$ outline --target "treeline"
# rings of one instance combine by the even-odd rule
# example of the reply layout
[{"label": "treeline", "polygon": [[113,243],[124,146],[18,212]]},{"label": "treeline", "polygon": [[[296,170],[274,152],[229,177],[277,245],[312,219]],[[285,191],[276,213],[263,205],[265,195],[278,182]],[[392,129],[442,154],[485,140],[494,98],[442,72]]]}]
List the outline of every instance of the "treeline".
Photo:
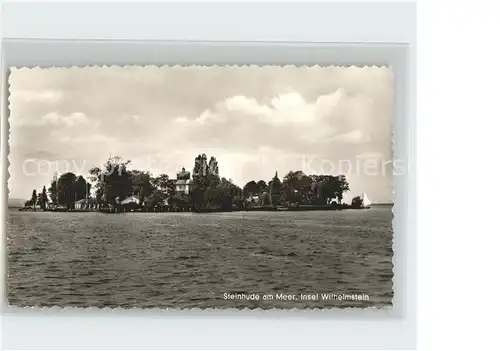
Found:
[{"label": "treeline", "polygon": [[248,182],[243,189],[243,194],[246,198],[251,197],[253,198],[258,197],[258,202],[260,206],[271,205],[288,205],[292,204],[303,205],[321,205],[329,203],[333,200],[339,204],[342,203],[344,193],[349,190],[349,185],[344,175],[333,176],[329,175],[307,175],[301,171],[290,171],[281,182],[276,173],[274,178],[267,184],[262,180]]},{"label": "treeline", "polygon": [[29,207],[38,205],[42,209],[46,209],[50,196],[50,202],[57,205],[58,204],[64,205],[69,208],[73,208],[74,202],[88,197],[91,186],[82,176],[77,176],[69,171],[58,177],[55,174],[48,191],[48,196],[45,185],[43,188],[41,193],[37,194],[36,189],[33,190],[31,199],[26,202],[24,206]]},{"label": "treeline", "polygon": [[37,193],[36,189],[33,189],[31,198],[24,203],[25,208],[26,207],[31,207],[40,206],[40,208],[45,209],[48,202],[49,201],[47,195],[46,187],[44,186],[41,193]]},{"label": "treeline", "polygon": [[220,177],[218,163],[215,157],[208,158],[206,154],[201,154],[195,158],[190,196],[184,196],[184,205],[193,206],[195,210],[205,208],[216,208],[226,210],[233,208],[242,209],[249,206],[262,206],[319,205],[327,204],[334,199],[338,204],[342,203],[343,194],[350,189],[345,175],[334,176],[328,175],[307,175],[301,171],[290,171],[281,182],[276,171],[274,178],[267,182],[263,180],[255,181],[250,181],[242,188],[234,184],[232,180]]},{"label": "treeline", "polygon": [[232,180],[220,176],[218,163],[215,157],[208,159],[206,154],[202,154],[195,157],[192,178],[192,183],[190,187],[190,195],[188,200],[195,210],[203,208],[218,208],[226,210],[231,209],[233,205],[240,207],[243,205],[242,192],[241,188],[234,184]]},{"label": "treeline", "polygon": [[[101,206],[108,204],[119,206],[121,201],[132,195],[137,196],[142,207],[150,209],[165,205],[167,199],[169,206],[185,209],[217,209],[228,210],[234,208],[242,209],[251,206],[256,206],[318,205],[331,203],[332,199],[341,204],[344,193],[349,190],[349,185],[345,176],[317,175],[307,175],[301,171],[291,171],[280,181],[277,171],[271,180],[251,180],[241,188],[228,179],[220,176],[218,162],[215,157],[208,158],[206,154],[200,154],[195,158],[191,174],[182,171],[179,175],[189,188],[189,192],[176,191],[176,179],[171,179],[165,173],[155,177],[148,171],[131,169],[130,162],[118,157],[110,157],[102,168],[96,167],[89,170],[89,183],[82,177],[69,172],[53,179],[48,191],[52,205],[64,206],[70,209],[74,208],[74,202],[89,197],[91,188],[95,193],[95,201]],[[38,194],[34,191],[28,205],[38,204],[44,209],[48,203],[47,192],[44,187],[42,193]]]},{"label": "treeline", "polygon": [[100,204],[116,204],[120,201],[129,196],[134,195],[138,197],[141,204],[148,206],[154,206],[158,204],[163,204],[169,195],[173,194],[175,190],[175,180],[171,179],[165,174],[161,174],[154,178],[149,171],[129,169],[130,161],[125,161],[119,157],[111,157],[105,164],[103,168],[94,167],[89,171],[90,175],[90,179],[94,184],[96,191],[96,197]]}]

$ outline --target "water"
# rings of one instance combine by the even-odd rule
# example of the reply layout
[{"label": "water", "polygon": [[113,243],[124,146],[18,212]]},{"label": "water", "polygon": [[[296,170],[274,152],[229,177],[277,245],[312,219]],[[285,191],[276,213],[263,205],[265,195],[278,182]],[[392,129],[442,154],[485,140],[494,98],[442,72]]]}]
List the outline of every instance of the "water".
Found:
[{"label": "water", "polygon": [[[137,213],[115,214],[86,213],[26,212],[10,211],[8,226],[8,296],[10,304],[21,306],[52,306],[168,308],[256,308],[308,308],[390,306],[392,298],[392,213],[389,206],[364,210],[294,212],[243,212],[196,214],[188,213]],[[366,294],[370,299],[353,301],[333,299],[305,300],[299,294]],[[225,293],[259,294],[260,300],[231,300],[223,298]],[[290,301],[278,300],[276,294],[297,294],[296,299]],[[273,296],[274,300],[262,300],[265,294]]]}]

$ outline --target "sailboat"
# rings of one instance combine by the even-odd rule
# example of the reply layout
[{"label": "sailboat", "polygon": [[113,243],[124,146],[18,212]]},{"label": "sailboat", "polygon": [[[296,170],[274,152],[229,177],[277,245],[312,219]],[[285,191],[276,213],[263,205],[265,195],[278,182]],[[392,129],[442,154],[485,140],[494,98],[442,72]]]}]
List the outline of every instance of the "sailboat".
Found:
[{"label": "sailboat", "polygon": [[362,208],[370,208],[371,203],[366,193],[367,192],[363,192],[362,197]]}]

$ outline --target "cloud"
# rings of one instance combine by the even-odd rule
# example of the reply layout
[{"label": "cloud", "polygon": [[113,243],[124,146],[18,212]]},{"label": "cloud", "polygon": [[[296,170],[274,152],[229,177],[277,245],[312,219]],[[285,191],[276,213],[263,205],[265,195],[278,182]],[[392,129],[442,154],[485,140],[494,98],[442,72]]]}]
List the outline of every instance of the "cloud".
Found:
[{"label": "cloud", "polygon": [[95,126],[99,124],[99,122],[90,120],[88,116],[84,113],[80,112],[73,112],[66,115],[63,115],[57,112],[50,112],[41,116],[37,115],[19,117],[17,116],[11,118],[11,122],[14,126],[27,127],[33,127],[48,126],[52,128],[70,127],[83,126],[91,126],[91,125]]},{"label": "cloud", "polygon": [[68,115],[62,115],[58,113],[52,112],[42,116],[40,124],[44,124],[63,125],[69,127],[85,124],[90,124],[89,118],[83,113],[79,112],[75,112]]},{"label": "cloud", "polygon": [[231,96],[217,102],[193,118],[182,116],[174,118],[176,134],[183,135],[186,140],[194,141],[205,147],[220,147],[229,146],[234,150],[250,152],[257,146],[267,146],[294,152],[306,152],[331,149],[336,144],[356,144],[367,143],[372,140],[372,127],[377,125],[377,121],[370,121],[373,117],[373,101],[368,97],[347,92],[341,87],[334,91],[308,100],[298,92],[294,91],[262,99],[240,95]]},{"label": "cloud", "polygon": [[180,124],[184,123],[188,123],[189,121],[189,119],[183,116],[178,116],[180,117],[176,117],[174,120],[175,123],[180,123]]},{"label": "cloud", "polygon": [[240,95],[230,97],[221,102],[217,103],[213,109],[205,110],[196,120],[199,124],[214,123],[235,122],[235,118],[246,119],[260,123],[271,125],[296,124],[309,124],[320,120],[326,116],[337,104],[343,92],[339,89],[333,93],[318,97],[316,101],[308,102],[297,92],[292,92],[278,95],[272,98],[268,104],[260,102],[255,98]]},{"label": "cloud", "polygon": [[27,159],[52,160],[56,160],[61,157],[58,153],[46,151],[44,150],[37,150],[35,151],[26,153],[22,156]]},{"label": "cloud", "polygon": [[368,135],[364,134],[362,130],[353,130],[353,131],[336,135],[332,138],[330,139],[338,142],[349,143],[356,143],[365,142],[369,141]]},{"label": "cloud", "polygon": [[[353,160],[359,154],[374,152],[383,154],[385,159],[391,156],[391,124],[393,108],[392,73],[387,67],[235,67],[111,67],[28,69],[12,70],[10,77],[11,164],[12,172],[21,165],[25,155],[41,150],[54,153],[65,159],[85,160],[88,165],[101,165],[110,153],[132,160],[134,167],[149,167],[155,172],[165,172],[174,177],[179,167],[191,168],[195,155],[205,152],[218,158],[225,177],[232,178],[238,183],[244,183],[250,179],[270,179],[276,170],[281,174],[290,170],[304,167],[304,158],[315,157],[310,171],[318,170],[321,161]],[[35,181],[12,176],[8,183],[16,182],[16,196],[21,197],[30,192]],[[369,180],[381,195],[387,190],[373,180]],[[154,156],[155,161],[150,165],[148,155]],[[359,179],[358,184],[364,184],[366,179]]]},{"label": "cloud", "polygon": [[17,90],[11,92],[10,96],[12,100],[19,100],[22,102],[42,102],[47,103],[54,104],[58,102],[62,99],[63,95],[62,91],[52,90],[47,90],[25,89]]},{"label": "cloud", "polygon": [[87,143],[90,145],[96,143],[111,143],[115,141],[116,141],[116,139],[105,135],[99,134],[93,134],[89,135],[79,136],[74,137],[65,135],[58,138],[59,141],[64,143],[68,142],[69,143]]}]

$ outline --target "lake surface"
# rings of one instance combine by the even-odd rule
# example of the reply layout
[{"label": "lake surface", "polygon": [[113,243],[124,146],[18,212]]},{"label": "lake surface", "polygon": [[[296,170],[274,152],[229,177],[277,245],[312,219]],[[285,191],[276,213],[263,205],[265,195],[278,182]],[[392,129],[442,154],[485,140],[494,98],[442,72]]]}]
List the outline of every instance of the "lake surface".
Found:
[{"label": "lake surface", "polygon": [[[88,213],[24,212],[10,210],[8,218],[8,297],[11,305],[26,306],[54,306],[168,308],[308,308],[390,306],[392,298],[392,213],[390,207],[374,207],[366,210],[292,212],[243,212],[198,214],[188,213],[136,213],[114,214]],[[321,294],[368,294],[369,300],[341,300]],[[260,300],[246,300],[251,293],[259,294]],[[290,300],[283,300],[281,294],[297,295]],[[231,299],[230,294],[240,294],[239,299]],[[309,299],[319,293],[319,299]],[[274,298],[264,300],[264,294]]]}]

